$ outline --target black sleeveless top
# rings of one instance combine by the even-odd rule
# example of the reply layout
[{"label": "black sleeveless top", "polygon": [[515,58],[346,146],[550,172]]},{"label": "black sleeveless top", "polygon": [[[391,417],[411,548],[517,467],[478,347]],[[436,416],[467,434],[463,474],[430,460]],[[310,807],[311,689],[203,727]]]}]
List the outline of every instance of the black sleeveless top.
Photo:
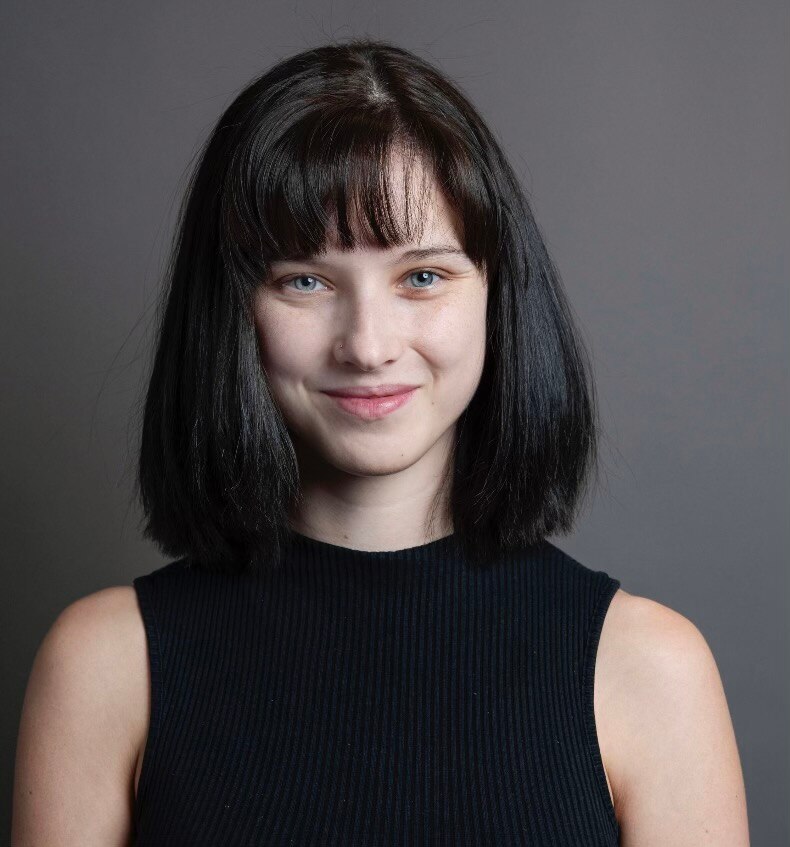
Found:
[{"label": "black sleeveless top", "polygon": [[597,738],[593,706],[594,664],[604,616],[620,581],[588,568],[546,541],[477,568],[465,564],[454,534],[404,551],[365,552],[296,535],[280,570],[242,576],[193,571],[183,558],[133,580],[146,631],[151,682],[151,714],[135,806],[136,844],[142,847],[274,845],[462,845],[602,847],[618,844],[619,829],[609,795]]}]

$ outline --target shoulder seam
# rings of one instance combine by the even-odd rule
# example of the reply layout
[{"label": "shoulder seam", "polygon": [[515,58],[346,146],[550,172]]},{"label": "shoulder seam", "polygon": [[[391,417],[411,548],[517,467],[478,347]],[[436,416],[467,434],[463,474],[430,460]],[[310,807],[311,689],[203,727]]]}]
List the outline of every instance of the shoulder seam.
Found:
[{"label": "shoulder seam", "polygon": [[149,582],[144,575],[133,580],[143,617],[148,642],[149,666],[151,681],[149,727],[142,758],[140,775],[137,791],[134,814],[136,831],[139,831],[140,811],[147,792],[148,776],[151,769],[151,761],[157,749],[160,735],[163,710],[163,658],[161,648],[161,636],[150,592]]},{"label": "shoulder seam", "polygon": [[613,828],[614,833],[619,836],[619,826],[609,793],[598,737],[594,709],[594,674],[598,647],[605,617],[612,599],[621,585],[620,581],[599,570],[598,573],[604,581],[594,606],[585,642],[583,665],[582,693],[583,699],[583,716],[587,745],[596,780],[609,822]]}]

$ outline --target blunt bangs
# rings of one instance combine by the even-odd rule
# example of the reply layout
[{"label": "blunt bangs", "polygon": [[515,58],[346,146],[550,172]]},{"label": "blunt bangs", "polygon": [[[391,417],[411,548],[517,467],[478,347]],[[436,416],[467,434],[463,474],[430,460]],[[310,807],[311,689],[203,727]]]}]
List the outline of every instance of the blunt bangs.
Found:
[{"label": "blunt bangs", "polygon": [[[351,250],[360,245],[384,249],[420,241],[422,234],[423,211],[434,189],[442,192],[456,218],[456,234],[465,252],[478,268],[492,267],[500,238],[497,228],[498,206],[490,201],[495,188],[486,184],[459,130],[427,116],[408,122],[393,98],[366,99],[365,92],[329,107],[319,99],[296,113],[287,107],[288,91],[283,91],[283,103],[272,104],[268,121],[281,130],[276,134],[262,133],[259,126],[249,125],[230,161],[222,193],[224,242],[229,269],[252,289],[266,275],[269,263],[279,260],[305,258],[324,252],[331,240],[340,250]],[[393,201],[392,163],[396,155],[402,163],[403,215]]]}]

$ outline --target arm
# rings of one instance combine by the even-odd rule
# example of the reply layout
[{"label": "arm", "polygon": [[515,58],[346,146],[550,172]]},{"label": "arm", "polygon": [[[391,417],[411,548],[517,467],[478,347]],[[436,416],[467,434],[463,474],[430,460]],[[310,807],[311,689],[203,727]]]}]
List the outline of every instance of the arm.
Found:
[{"label": "arm", "polygon": [[709,844],[719,847],[749,847],[745,789],[733,727],[716,662],[702,634],[691,621],[660,603],[619,590],[613,599],[604,622],[596,666],[595,707],[602,755],[611,782],[623,847],[698,847]]},{"label": "arm", "polygon": [[24,698],[17,743],[12,812],[11,847],[95,847],[122,847],[132,843],[133,779],[138,750],[147,730],[147,675],[145,638],[132,587],[122,586],[105,589],[75,601],[60,613],[40,644],[33,663]]}]

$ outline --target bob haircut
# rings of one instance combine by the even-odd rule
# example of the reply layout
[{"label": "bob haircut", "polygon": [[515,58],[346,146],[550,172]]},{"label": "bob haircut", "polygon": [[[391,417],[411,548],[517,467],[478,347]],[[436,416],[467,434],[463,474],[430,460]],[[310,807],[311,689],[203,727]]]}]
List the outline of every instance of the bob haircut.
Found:
[{"label": "bob haircut", "polygon": [[[570,532],[591,469],[597,470],[596,407],[588,357],[579,337],[558,275],[521,187],[494,136],[465,95],[428,62],[391,43],[358,38],[310,49],[277,63],[242,90],[220,118],[200,152],[181,205],[158,317],[158,334],[144,405],[136,488],[145,514],[143,534],[169,556],[186,557],[193,568],[247,573],[279,564],[283,546],[292,537],[288,517],[300,497],[298,464],[288,428],[269,391],[252,316],[252,296],[276,259],[308,256],[322,251],[330,227],[344,250],[360,242],[385,248],[406,243],[415,235],[409,223],[393,219],[384,173],[392,150],[412,151],[443,191],[460,224],[459,240],[488,285],[485,362],[477,391],[457,422],[448,505],[455,533],[466,554],[479,564],[505,551],[541,542],[548,534]],[[350,210],[358,226],[352,232]]]}]

